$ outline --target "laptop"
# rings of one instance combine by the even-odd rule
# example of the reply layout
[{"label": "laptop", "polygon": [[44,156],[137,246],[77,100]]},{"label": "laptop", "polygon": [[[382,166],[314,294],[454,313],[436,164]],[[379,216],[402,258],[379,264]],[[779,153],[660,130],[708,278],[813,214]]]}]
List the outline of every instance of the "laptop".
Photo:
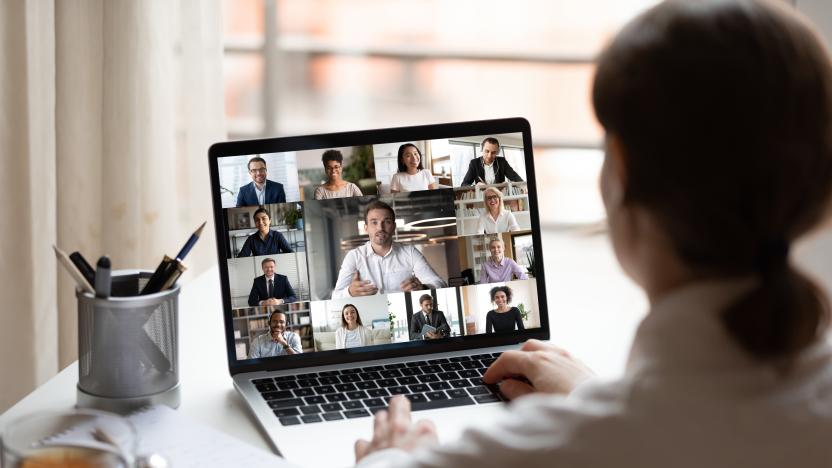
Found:
[{"label": "laptop", "polygon": [[500,354],[531,338],[549,339],[549,329],[530,126],[524,118],[511,118],[218,143],[209,148],[209,159],[228,363],[233,383],[276,452],[293,462],[306,465],[345,466],[354,462],[354,440],[371,436],[374,413],[385,408],[392,396],[403,395],[411,401],[415,419],[431,418],[443,443],[457,438],[467,424],[489,424],[505,403],[495,387],[484,384],[481,376]]}]

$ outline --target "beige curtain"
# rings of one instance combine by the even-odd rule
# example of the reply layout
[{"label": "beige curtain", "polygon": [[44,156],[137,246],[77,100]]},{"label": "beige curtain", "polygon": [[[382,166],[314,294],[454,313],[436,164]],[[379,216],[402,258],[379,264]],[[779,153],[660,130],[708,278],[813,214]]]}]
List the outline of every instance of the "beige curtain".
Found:
[{"label": "beige curtain", "polygon": [[101,254],[109,254],[115,268],[153,268],[165,253],[174,255],[190,233],[204,220],[210,221],[203,238],[185,262],[189,268],[182,282],[215,264],[207,159],[208,145],[225,138],[223,112],[221,19],[219,0],[145,0],[5,0],[0,3],[0,139],[0,190],[3,194],[0,213],[5,228],[0,240],[0,295],[5,303],[0,313],[0,412],[77,358],[77,326],[73,282],[57,264],[50,246],[55,243],[68,252],[79,250],[93,264]]}]

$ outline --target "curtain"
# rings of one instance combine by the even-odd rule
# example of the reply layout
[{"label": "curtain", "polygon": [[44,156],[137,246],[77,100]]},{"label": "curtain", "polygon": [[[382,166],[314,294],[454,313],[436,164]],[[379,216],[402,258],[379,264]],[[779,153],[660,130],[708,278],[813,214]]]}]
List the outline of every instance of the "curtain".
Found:
[{"label": "curtain", "polygon": [[[209,144],[225,139],[222,78],[222,30],[220,0],[137,1],[129,0],[9,0],[0,2],[0,148],[2,155],[0,216],[6,225],[0,241],[0,295],[5,301],[0,320],[0,412],[77,358],[77,317],[73,281],[55,260],[52,243],[69,252],[79,250],[93,265],[100,255],[109,254],[114,268],[154,268],[165,254],[174,255],[197,225],[212,218],[207,159]],[[213,231],[209,225],[196,247],[185,262],[188,267],[182,283],[215,263]]]}]

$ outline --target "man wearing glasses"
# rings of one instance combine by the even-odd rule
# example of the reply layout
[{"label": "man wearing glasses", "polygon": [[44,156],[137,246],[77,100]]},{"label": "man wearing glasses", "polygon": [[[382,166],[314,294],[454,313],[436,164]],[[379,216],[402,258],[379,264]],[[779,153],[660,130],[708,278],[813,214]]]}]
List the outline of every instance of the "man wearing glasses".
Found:
[{"label": "man wearing glasses", "polygon": [[236,204],[237,207],[245,206],[262,205],[274,203],[285,203],[285,193],[282,184],[267,179],[267,172],[266,161],[262,158],[258,156],[248,160],[248,172],[253,181],[239,188]]}]

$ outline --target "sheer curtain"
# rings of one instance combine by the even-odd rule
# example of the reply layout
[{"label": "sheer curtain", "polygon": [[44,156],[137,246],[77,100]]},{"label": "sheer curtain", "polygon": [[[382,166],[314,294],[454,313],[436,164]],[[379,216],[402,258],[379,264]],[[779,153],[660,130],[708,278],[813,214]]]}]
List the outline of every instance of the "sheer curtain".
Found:
[{"label": "sheer curtain", "polygon": [[[0,120],[0,189],[3,194],[0,212],[4,227],[0,242],[0,349],[0,412],[77,358],[77,319],[73,282],[57,264],[51,247],[53,243],[69,252],[79,250],[93,264],[100,254],[109,254],[115,268],[153,268],[165,252],[174,255],[189,234],[203,221],[211,219],[207,158],[208,145],[225,138],[222,79],[221,9],[219,0],[137,1],[129,0],[9,0],[0,2]],[[215,263],[211,226],[186,262],[189,268],[183,281]]]}]

